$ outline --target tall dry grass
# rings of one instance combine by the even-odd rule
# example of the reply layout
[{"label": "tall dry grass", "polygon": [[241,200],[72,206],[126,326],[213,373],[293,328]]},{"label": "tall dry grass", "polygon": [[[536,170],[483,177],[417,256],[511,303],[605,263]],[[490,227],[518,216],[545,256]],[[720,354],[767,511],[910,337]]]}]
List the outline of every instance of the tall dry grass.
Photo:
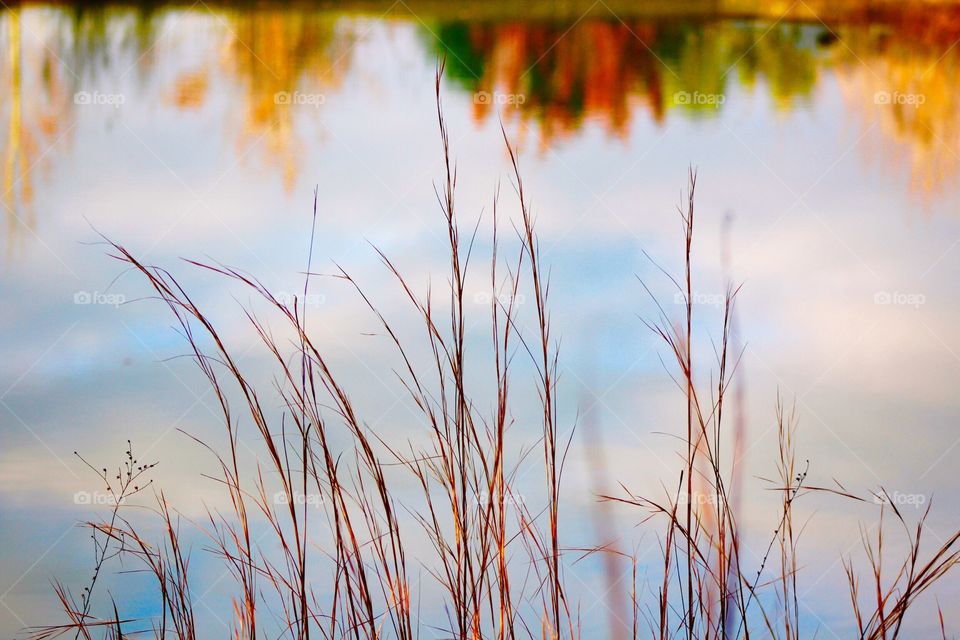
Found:
[{"label": "tall dry grass", "polygon": [[[397,375],[418,416],[427,445],[398,444],[369,427],[327,355],[308,330],[306,305],[312,278],[312,236],[302,297],[281,301],[257,278],[223,264],[189,261],[191,265],[244,286],[263,300],[294,340],[278,340],[270,324],[248,309],[243,312],[276,366],[274,388],[255,386],[211,319],[167,269],[146,264],[122,245],[108,240],[112,256],[141,275],[173,316],[218,404],[226,447],[193,438],[215,458],[230,510],[208,512],[204,521],[189,524],[202,531],[234,580],[230,635],[235,638],[419,638],[427,631],[444,638],[582,637],[579,608],[565,584],[565,568],[575,554],[627,555],[632,567],[632,586],[615,597],[629,609],[630,619],[617,636],[694,639],[769,637],[793,640],[805,635],[796,579],[801,568],[795,500],[814,491],[833,494],[844,500],[863,500],[840,486],[814,486],[808,479],[808,464],[797,464],[794,443],[796,415],[778,401],[777,477],[770,484],[781,497],[773,533],[758,568],[745,559],[738,507],[737,447],[726,446],[730,394],[741,355],[731,338],[738,288],[728,287],[715,362],[703,364],[694,357],[693,251],[696,175],[690,171],[688,196],[680,212],[684,252],[684,273],[668,277],[686,301],[681,318],[671,317],[643,282],[659,313],[646,323],[673,355],[676,383],[687,403],[682,436],[683,469],[672,493],[661,498],[637,496],[628,489],[598,499],[640,510],[639,520],[661,525],[662,566],[648,601],[637,588],[637,557],[607,545],[573,550],[561,541],[564,463],[573,435],[558,423],[558,345],[551,331],[549,305],[550,277],[545,270],[517,155],[504,134],[519,215],[513,227],[519,250],[505,258],[501,253],[499,192],[494,200],[492,250],[488,261],[490,348],[481,352],[467,349],[468,305],[465,300],[478,226],[464,232],[456,210],[457,173],[440,96],[442,63],[436,76],[437,116],[445,170],[437,192],[447,241],[449,296],[437,313],[433,294],[421,295],[386,254],[378,254],[419,321],[423,341],[412,345],[345,269],[335,275],[354,289],[403,363]],[[30,639],[150,636],[193,640],[198,637],[190,550],[182,543],[184,520],[157,490],[153,509],[164,535],[151,541],[127,514],[127,498],[144,492],[153,463],[139,463],[131,448],[116,475],[94,468],[117,503],[106,519],[87,523],[96,544],[94,577],[78,599],[63,583],[54,585],[66,621],[27,630]],[[888,508],[908,535],[908,554],[892,572],[884,570],[884,532],[864,543],[871,570],[864,587],[851,561],[844,560],[854,623],[861,638],[888,639],[900,637],[908,609],[960,560],[960,531],[926,554],[920,552],[926,514],[912,527],[892,502]],[[159,614],[146,620],[122,616],[122,601],[97,614],[92,605],[104,566],[117,559],[138,564],[154,581]],[[537,392],[537,447],[525,450],[513,433],[517,358],[527,359]],[[480,359],[490,358],[495,392],[492,412],[466,370]],[[516,477],[531,470],[541,477],[543,502],[534,506],[517,498]],[[434,617],[421,619],[422,582],[411,566],[420,565],[440,594]],[[417,504],[401,503],[391,474],[400,469],[414,482]],[[294,498],[310,494],[322,496],[323,532],[306,505]],[[533,301],[531,329],[521,321],[516,302],[523,291]],[[244,446],[258,442],[260,462],[251,469],[242,463],[241,432]],[[265,523],[269,542],[254,539],[253,530]],[[427,540],[427,552],[411,555],[416,539]],[[714,372],[709,387],[696,383],[704,370]],[[284,410],[279,420],[269,411],[278,397]],[[413,353],[424,346],[429,357],[424,365]],[[270,496],[277,485],[284,500]]]}]

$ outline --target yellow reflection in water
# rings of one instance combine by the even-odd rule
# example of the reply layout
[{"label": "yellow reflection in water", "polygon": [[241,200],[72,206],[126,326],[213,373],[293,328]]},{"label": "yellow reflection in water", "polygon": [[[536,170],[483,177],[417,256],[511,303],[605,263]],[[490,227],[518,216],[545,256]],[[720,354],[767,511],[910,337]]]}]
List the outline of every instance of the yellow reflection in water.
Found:
[{"label": "yellow reflection in water", "polygon": [[304,145],[317,142],[297,139],[294,119],[297,114],[316,116],[316,110],[322,109],[328,95],[337,90],[346,74],[351,46],[351,38],[337,28],[338,17],[330,14],[256,10],[252,12],[232,12],[227,16],[230,27],[222,61],[225,71],[243,87],[245,117],[238,141],[241,153],[258,144],[264,144],[272,164],[281,167],[285,188],[292,189],[296,181],[299,159],[306,150]]},{"label": "yellow reflection in water", "polygon": [[[19,10],[14,8],[8,19],[9,38],[8,65],[9,78],[7,83],[9,87],[8,99],[9,119],[7,146],[5,155],[3,189],[3,201],[5,208],[13,214],[18,206],[18,195],[15,190],[25,170],[26,160],[22,152],[23,141],[22,128],[22,81],[20,19]],[[9,215],[8,219],[7,250],[14,236],[17,221],[15,215]],[[30,189],[28,180],[18,194],[27,203],[31,200],[32,193]]]},{"label": "yellow reflection in water", "polygon": [[5,50],[4,64],[0,72],[0,85],[4,97],[0,105],[0,115],[6,124],[0,146],[3,158],[3,176],[0,203],[5,212],[7,233],[5,240],[6,254],[10,255],[21,227],[32,229],[35,222],[34,202],[36,177],[45,169],[52,153],[51,147],[68,132],[70,118],[66,104],[67,94],[62,78],[64,71],[61,67],[53,44],[39,51],[25,46],[22,9],[15,7],[0,14],[0,42]]},{"label": "yellow reflection in water", "polygon": [[837,74],[846,102],[851,110],[860,114],[868,126],[875,126],[884,134],[878,138],[881,149],[868,149],[869,156],[880,159],[884,166],[893,172],[905,170],[909,175],[911,189],[929,203],[947,190],[956,187],[960,166],[960,97],[960,57],[954,45],[960,40],[960,13],[942,11],[923,20],[907,18],[897,31],[886,29],[861,30],[845,39],[850,48],[837,50],[839,64]]}]

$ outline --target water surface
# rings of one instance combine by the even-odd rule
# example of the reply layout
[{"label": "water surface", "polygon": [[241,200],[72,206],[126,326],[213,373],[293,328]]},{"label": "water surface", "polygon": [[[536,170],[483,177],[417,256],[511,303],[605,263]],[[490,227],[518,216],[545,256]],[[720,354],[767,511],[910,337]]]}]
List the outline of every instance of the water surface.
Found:
[{"label": "water surface", "polygon": [[[651,493],[674,483],[680,465],[672,435],[682,426],[683,401],[660,362],[666,351],[637,318],[657,313],[636,275],[679,314],[671,289],[651,259],[671,271],[682,267],[677,209],[690,164],[698,170],[697,288],[707,360],[726,276],[744,283],[737,312],[744,349],[744,520],[761,555],[775,499],[755,476],[772,476],[776,393],[796,402],[800,420],[799,453],[820,483],[836,478],[861,493],[883,486],[910,505],[935,498],[932,541],[957,527],[958,338],[960,77],[960,13],[951,7],[808,3],[766,9],[761,2],[672,8],[659,3],[533,3],[520,10],[502,3],[208,4],[201,2],[148,5],[13,4],[0,11],[0,138],[3,232],[0,290],[0,506],[0,633],[47,621],[52,609],[51,576],[82,586],[91,560],[87,536],[75,524],[93,516],[82,495],[100,489],[73,451],[105,465],[120,458],[130,437],[144,459],[159,459],[157,482],[190,518],[224,497],[200,472],[214,472],[209,456],[181,433],[219,434],[213,398],[184,354],[186,347],[157,303],[133,302],[148,290],[95,244],[100,232],[176,272],[216,317],[253,372],[266,362],[236,306],[250,296],[176,262],[178,257],[209,257],[255,272],[274,291],[291,294],[303,284],[314,187],[318,189],[317,269],[348,268],[388,312],[402,317],[403,301],[369,244],[383,248],[422,289],[445,280],[444,232],[432,185],[443,173],[432,86],[438,58],[447,60],[442,89],[458,170],[460,215],[488,231],[495,188],[501,182],[502,216],[517,216],[500,125],[517,147],[552,279],[555,332],[562,337],[563,419],[600,428],[604,437],[577,435],[569,469],[571,546],[596,542],[586,521],[594,488],[588,469],[602,449],[606,480]],[[313,299],[315,329],[352,386],[373,427],[399,437],[419,428],[388,369],[394,365],[370,315],[343,283],[322,278]],[[850,623],[839,557],[859,553],[858,522],[871,531],[877,508],[814,498],[806,507],[805,626],[823,637],[849,637]],[[658,530],[635,530],[639,514],[615,510],[624,548],[636,547],[655,575]],[[587,603],[604,591],[595,567],[586,562],[568,569]],[[479,272],[471,286],[481,316],[486,276]],[[600,605],[585,613],[587,628],[604,628]],[[211,560],[197,570],[214,582],[223,571]],[[210,612],[224,604],[224,586],[209,593]],[[954,580],[940,591],[944,604],[960,596]],[[224,632],[213,614],[203,623],[212,635]],[[945,609],[948,627],[960,624],[957,611]],[[913,621],[927,631],[932,617]]]}]

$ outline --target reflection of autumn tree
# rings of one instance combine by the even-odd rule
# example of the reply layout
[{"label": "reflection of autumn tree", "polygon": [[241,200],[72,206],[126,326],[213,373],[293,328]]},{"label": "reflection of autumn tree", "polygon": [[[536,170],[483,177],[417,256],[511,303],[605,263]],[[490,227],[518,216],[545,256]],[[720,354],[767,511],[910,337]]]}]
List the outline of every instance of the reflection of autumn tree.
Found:
[{"label": "reflection of autumn tree", "polygon": [[[244,120],[240,143],[242,153],[251,145],[263,138],[272,162],[279,162],[287,189],[293,188],[301,151],[295,132],[295,121],[298,116],[318,118],[327,93],[337,88],[342,81],[349,61],[350,37],[338,27],[338,17],[327,13],[272,9],[229,13],[225,15],[230,41],[225,49],[224,64],[232,76],[245,87]],[[298,94],[310,95],[311,104],[292,104],[279,96],[291,97],[291,103]]]},{"label": "reflection of autumn tree", "polygon": [[[166,48],[163,38],[176,34],[182,18],[165,11],[82,5],[51,11],[43,30],[35,31],[24,50],[20,8],[0,11],[5,55],[1,69],[5,98],[0,105],[6,124],[3,134],[3,195],[0,201],[12,212],[10,225],[18,217],[27,218],[34,191],[29,175],[34,162],[42,158],[46,147],[72,126],[78,115],[72,96],[77,90],[101,90],[101,80],[109,77],[116,58],[122,58],[145,84]],[[227,106],[227,115],[242,112],[238,143],[241,155],[257,141],[271,165],[281,167],[286,185],[291,188],[296,176],[297,156],[302,151],[293,130],[296,118],[318,117],[318,107],[278,104],[276,94],[301,92],[324,97],[340,84],[349,60],[350,36],[336,25],[342,22],[338,13],[267,8],[238,10],[217,10],[214,16],[225,40],[215,49],[223,54],[214,64],[200,60],[177,76],[171,86],[162,88],[163,103],[184,110],[197,110],[206,104],[214,76],[241,87],[242,110]],[[42,19],[38,12],[33,12],[34,19]]]},{"label": "reflection of autumn tree", "polygon": [[948,9],[900,14],[896,31],[888,29],[846,28],[837,32],[843,44],[836,46],[834,59],[846,102],[851,109],[863,116],[868,126],[876,125],[883,135],[869,139],[878,139],[882,149],[868,149],[869,158],[878,158],[890,169],[906,164],[911,176],[911,187],[930,202],[951,183],[955,185],[960,166],[960,100],[956,91],[960,83],[960,53],[955,45],[960,38],[960,12]]},{"label": "reflection of autumn tree", "polygon": [[57,54],[48,47],[34,55],[24,55],[22,14],[18,7],[0,14],[0,26],[6,51],[0,71],[0,84],[3,88],[4,99],[0,104],[0,111],[6,124],[0,142],[3,158],[3,172],[1,204],[7,221],[6,240],[6,252],[10,251],[21,225],[33,226],[34,176],[43,165],[49,146],[55,143],[69,126],[66,120],[69,99],[62,78],[63,71],[58,64]]},{"label": "reflection of autumn tree", "polygon": [[816,80],[816,39],[819,29],[794,25],[665,22],[585,20],[573,25],[535,23],[481,24],[451,23],[438,26],[436,45],[449,56],[451,76],[472,91],[489,93],[493,98],[479,100],[474,110],[478,119],[483,119],[497,106],[505,106],[504,115],[537,121],[544,141],[568,136],[586,119],[601,123],[612,135],[625,135],[635,105],[642,105],[656,122],[661,122],[669,110],[678,109],[693,115],[708,115],[717,111],[716,99],[690,99],[690,95],[722,96],[731,77],[751,88],[763,76],[778,104],[786,107],[795,97],[809,94]]},{"label": "reflection of autumn tree", "polygon": [[[662,75],[658,62],[631,31],[631,27],[619,23],[591,22],[567,31],[563,26],[536,24],[483,24],[449,23],[437,27],[438,44],[447,54],[450,76],[472,92],[487,92],[495,97],[489,102],[497,102],[497,96],[519,96],[523,104],[502,105],[505,118],[517,116],[538,121],[544,142],[559,137],[566,137],[577,130],[585,118],[598,119],[610,133],[618,135],[624,133],[632,112],[631,96],[643,96],[654,119],[662,119]],[[481,99],[475,101],[475,116],[482,120],[498,106]]]},{"label": "reflection of autumn tree", "polygon": [[820,25],[780,24],[771,29],[766,23],[739,27],[730,31],[729,50],[722,51],[724,74],[736,71],[739,81],[744,87],[752,89],[762,80],[766,85],[771,97],[779,108],[790,108],[796,99],[810,97],[816,83],[820,61],[822,57],[819,43],[829,36],[829,31]]},{"label": "reflection of autumn tree", "polygon": [[[933,194],[960,173],[960,108],[952,90],[960,81],[960,9],[927,3],[889,4],[882,9],[852,0],[838,14],[825,13],[833,4],[825,0],[794,5],[804,11],[785,17],[769,6],[745,0],[726,9],[739,19],[720,19],[724,2],[711,16],[623,15],[623,21],[593,14],[577,22],[567,18],[520,20],[509,6],[484,3],[485,21],[456,21],[437,14],[421,32],[431,45],[430,54],[445,53],[449,78],[474,95],[485,91],[495,99],[474,102],[474,116],[481,121],[500,111],[504,118],[534,123],[543,145],[574,135],[588,121],[616,136],[625,136],[638,115],[662,124],[669,117],[710,118],[724,109],[724,102],[689,99],[694,94],[725,97],[734,90],[763,91],[779,109],[789,109],[812,92],[822,68],[835,68],[848,101],[877,123],[889,148],[883,158],[907,158],[916,189]],[[34,190],[30,167],[44,158],[45,150],[76,121],[73,91],[99,87],[99,77],[118,60],[146,87],[159,64],[174,60],[179,73],[160,87],[163,104],[185,111],[222,107],[228,132],[239,131],[238,158],[253,153],[280,169],[288,189],[296,181],[304,127],[321,119],[324,107],[316,102],[339,90],[351,58],[350,3],[329,9],[267,4],[240,8],[211,4],[200,10],[172,10],[159,5],[136,8],[86,3],[28,11],[17,8],[0,11],[0,45],[5,49],[0,74],[5,99],[0,102],[4,206],[26,221]],[[217,27],[212,48],[180,63],[165,36],[176,38],[192,19]],[[873,103],[875,92],[924,95],[924,105]],[[47,27],[24,47],[21,21],[29,14]],[[300,92],[315,102],[285,104],[276,97]]]}]

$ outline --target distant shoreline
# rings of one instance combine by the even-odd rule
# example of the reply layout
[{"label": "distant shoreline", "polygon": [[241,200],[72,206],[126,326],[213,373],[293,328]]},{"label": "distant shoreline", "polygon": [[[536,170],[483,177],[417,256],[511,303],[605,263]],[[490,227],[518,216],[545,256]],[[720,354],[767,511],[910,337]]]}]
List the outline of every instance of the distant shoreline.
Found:
[{"label": "distant shoreline", "polygon": [[[319,11],[361,16],[455,20],[542,20],[561,21],[583,19],[648,18],[652,19],[695,18],[710,20],[778,20],[793,22],[871,23],[896,22],[907,16],[929,12],[954,13],[960,21],[960,0],[805,0],[801,2],[758,2],[754,0],[580,0],[534,0],[518,3],[505,0],[469,0],[453,3],[441,0],[254,0],[206,0],[206,7],[227,8],[288,8],[294,10],[313,9]],[[10,0],[1,11],[19,7],[137,8],[147,11],[169,8],[189,8],[197,4],[186,0],[151,1],[147,0]]]}]

